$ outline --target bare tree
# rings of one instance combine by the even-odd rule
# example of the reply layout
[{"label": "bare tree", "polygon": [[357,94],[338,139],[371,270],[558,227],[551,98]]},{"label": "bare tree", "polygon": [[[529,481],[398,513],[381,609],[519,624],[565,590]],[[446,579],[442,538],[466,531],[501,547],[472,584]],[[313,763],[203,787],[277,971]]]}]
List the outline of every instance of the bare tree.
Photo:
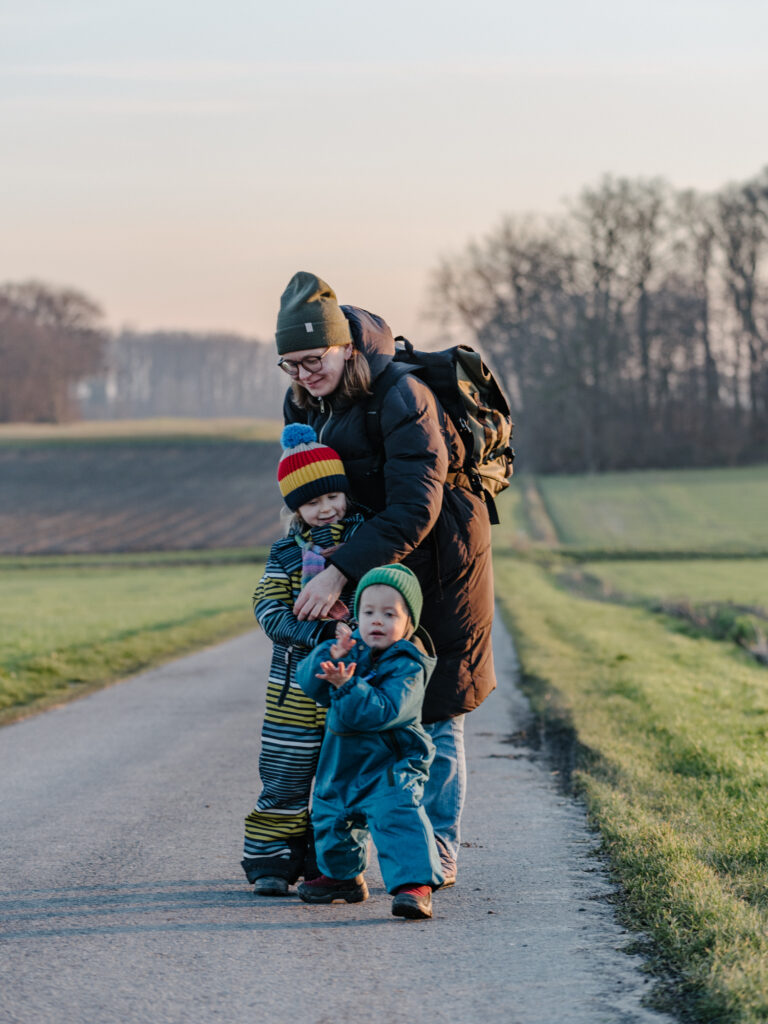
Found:
[{"label": "bare tree", "polygon": [[57,422],[76,417],[78,412],[73,390],[77,382],[101,369],[106,335],[101,325],[102,315],[100,308],[80,292],[68,288],[60,289],[38,282],[31,281],[19,284],[9,283],[0,288],[0,419]]},{"label": "bare tree", "polygon": [[720,383],[718,369],[713,347],[712,330],[712,281],[715,255],[716,235],[716,207],[711,197],[701,195],[692,190],[683,190],[676,198],[675,220],[680,232],[679,242],[674,248],[675,258],[690,262],[690,279],[696,295],[697,307],[692,323],[702,353],[704,384],[704,398],[707,415],[712,418],[719,399]]},{"label": "bare tree", "polygon": [[768,411],[767,340],[765,323],[760,314],[765,298],[765,260],[768,241],[768,169],[761,177],[742,185],[729,187],[719,195],[717,204],[719,240],[725,256],[726,282],[741,329],[740,339],[746,347],[746,377],[751,430],[754,441],[764,441]]}]

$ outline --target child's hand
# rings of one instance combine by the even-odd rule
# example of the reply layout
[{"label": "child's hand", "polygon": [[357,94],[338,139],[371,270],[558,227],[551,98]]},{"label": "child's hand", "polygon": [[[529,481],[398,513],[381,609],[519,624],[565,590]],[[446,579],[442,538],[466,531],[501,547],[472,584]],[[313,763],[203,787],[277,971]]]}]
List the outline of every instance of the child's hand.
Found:
[{"label": "child's hand", "polygon": [[329,652],[332,658],[337,661],[341,659],[355,646],[355,642],[352,636],[352,632],[349,626],[344,622],[339,622],[336,627],[336,639]]},{"label": "child's hand", "polygon": [[345,684],[354,674],[356,667],[356,663],[351,663],[347,666],[342,662],[335,663],[332,661],[326,661],[321,663],[322,672],[316,674],[317,678],[322,679],[328,682],[335,688],[339,688]]}]

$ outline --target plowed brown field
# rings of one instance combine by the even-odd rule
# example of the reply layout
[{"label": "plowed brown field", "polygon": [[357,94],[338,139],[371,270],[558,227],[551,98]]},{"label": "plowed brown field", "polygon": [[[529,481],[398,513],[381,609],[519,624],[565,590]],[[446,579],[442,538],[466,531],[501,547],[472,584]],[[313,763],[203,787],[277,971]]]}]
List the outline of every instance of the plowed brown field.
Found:
[{"label": "plowed brown field", "polygon": [[173,440],[167,441],[0,445],[0,554],[71,554],[243,547],[269,545],[281,532],[279,513],[281,503],[275,475],[280,446],[270,442]]}]

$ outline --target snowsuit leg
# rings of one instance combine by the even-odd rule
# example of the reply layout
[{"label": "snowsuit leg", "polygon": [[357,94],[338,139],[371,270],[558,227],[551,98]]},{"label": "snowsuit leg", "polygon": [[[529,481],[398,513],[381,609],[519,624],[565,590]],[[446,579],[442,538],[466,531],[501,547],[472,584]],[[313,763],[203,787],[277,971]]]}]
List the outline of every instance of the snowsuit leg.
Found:
[{"label": "snowsuit leg", "polygon": [[371,836],[375,844],[385,885],[389,892],[406,883],[428,884],[437,889],[443,882],[440,858],[429,818],[419,802],[421,785],[398,788],[384,784],[351,808],[314,798],[312,816],[319,867],[324,874],[340,880],[351,878],[364,871],[368,863],[368,841]]},{"label": "snowsuit leg", "polygon": [[[305,860],[310,863],[314,860],[309,815],[310,794],[322,740],[326,712],[294,684],[287,689],[276,683],[269,683],[267,689],[267,706],[262,728],[259,770],[263,789],[252,812],[246,817],[242,866],[250,883],[263,876],[283,877],[291,884],[304,872]],[[308,867],[307,876],[312,877]]]},{"label": "snowsuit leg", "polygon": [[312,822],[318,866],[323,874],[341,880],[353,878],[364,871],[368,864],[368,848],[370,835],[364,815],[358,810],[349,810],[337,804],[322,800],[315,796],[312,809]]},{"label": "snowsuit leg", "polygon": [[366,817],[377,852],[384,883],[388,892],[393,893],[400,886],[408,883],[425,884],[438,888],[444,880],[438,850],[429,818],[419,799],[421,786],[404,785],[398,788],[379,786],[364,802]]}]

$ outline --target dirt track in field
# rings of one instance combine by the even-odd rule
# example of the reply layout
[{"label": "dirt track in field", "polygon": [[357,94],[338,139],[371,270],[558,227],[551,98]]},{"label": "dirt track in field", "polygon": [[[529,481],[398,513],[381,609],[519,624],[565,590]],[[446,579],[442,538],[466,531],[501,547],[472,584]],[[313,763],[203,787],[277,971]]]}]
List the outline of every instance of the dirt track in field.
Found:
[{"label": "dirt track in field", "polygon": [[275,475],[280,449],[276,443],[237,441],[155,441],[63,444],[41,444],[0,447],[0,554],[68,554],[151,551],[257,546],[270,544],[280,532],[279,513],[281,503]]}]

